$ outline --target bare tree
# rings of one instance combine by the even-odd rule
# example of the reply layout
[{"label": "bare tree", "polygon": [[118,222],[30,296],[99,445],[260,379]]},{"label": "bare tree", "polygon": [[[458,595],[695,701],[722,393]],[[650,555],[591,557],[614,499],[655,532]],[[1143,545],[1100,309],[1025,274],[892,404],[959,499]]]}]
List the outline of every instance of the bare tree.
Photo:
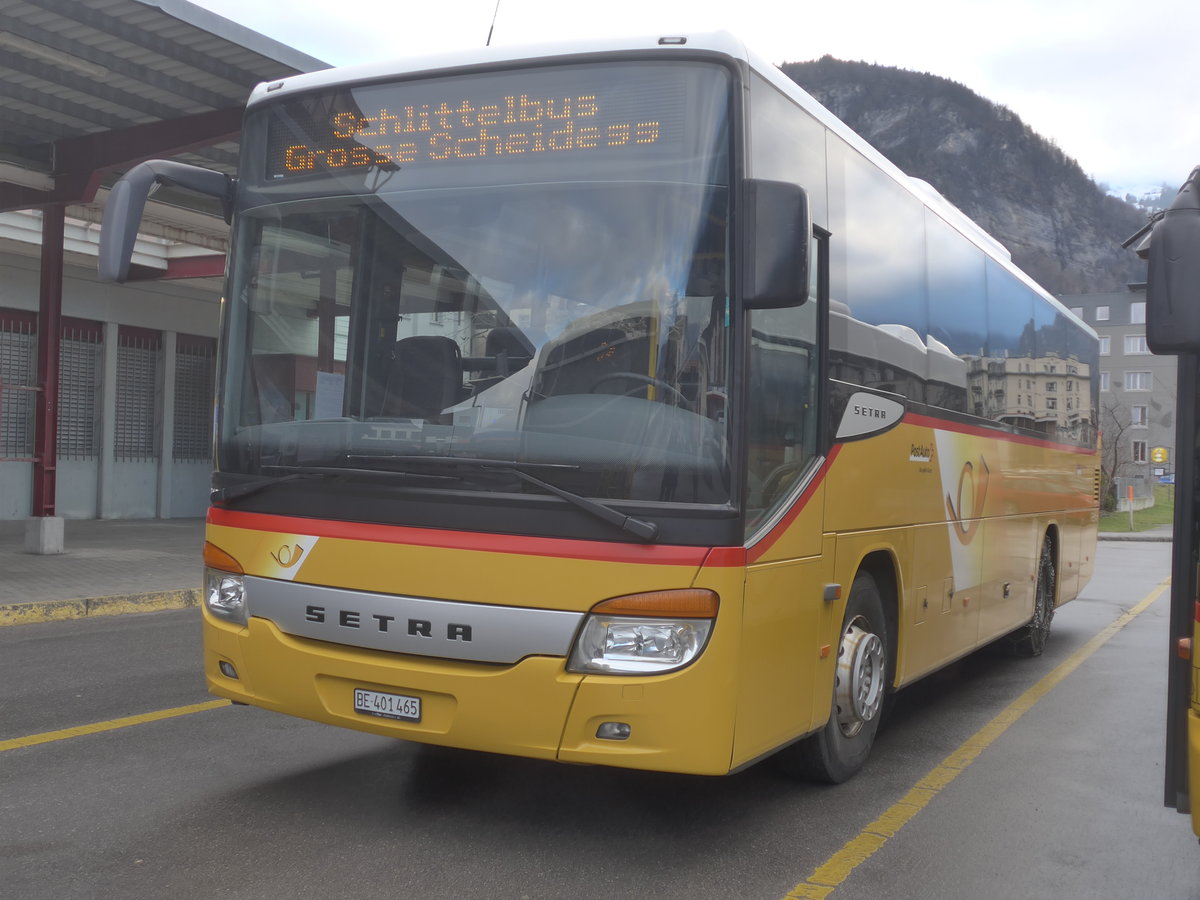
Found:
[{"label": "bare tree", "polygon": [[1117,506],[1116,481],[1133,462],[1130,441],[1126,439],[1132,423],[1131,410],[1117,397],[1111,395],[1101,405],[1101,509],[1111,510]]}]

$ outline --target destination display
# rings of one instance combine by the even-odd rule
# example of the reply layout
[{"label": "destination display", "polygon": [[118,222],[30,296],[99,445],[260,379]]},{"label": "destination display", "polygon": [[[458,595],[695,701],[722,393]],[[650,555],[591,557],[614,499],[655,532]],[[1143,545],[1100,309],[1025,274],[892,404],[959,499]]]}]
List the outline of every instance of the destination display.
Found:
[{"label": "destination display", "polygon": [[694,67],[613,64],[532,69],[519,72],[405,82],[348,89],[286,101],[269,108],[265,175],[268,182],[297,177],[503,161],[529,162],[548,158],[634,156],[679,153],[687,134],[689,83],[695,75]]}]

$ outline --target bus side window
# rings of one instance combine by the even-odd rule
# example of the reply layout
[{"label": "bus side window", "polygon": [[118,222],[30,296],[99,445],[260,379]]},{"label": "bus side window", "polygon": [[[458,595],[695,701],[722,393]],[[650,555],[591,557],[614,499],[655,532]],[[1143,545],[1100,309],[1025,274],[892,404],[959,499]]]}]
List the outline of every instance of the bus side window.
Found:
[{"label": "bus side window", "polygon": [[750,311],[749,405],[747,411],[747,479],[745,505],[747,534],[753,531],[786,500],[816,452],[818,415],[817,396],[819,375],[818,322],[824,299],[827,236],[818,234],[811,242],[810,301],[798,307]]}]

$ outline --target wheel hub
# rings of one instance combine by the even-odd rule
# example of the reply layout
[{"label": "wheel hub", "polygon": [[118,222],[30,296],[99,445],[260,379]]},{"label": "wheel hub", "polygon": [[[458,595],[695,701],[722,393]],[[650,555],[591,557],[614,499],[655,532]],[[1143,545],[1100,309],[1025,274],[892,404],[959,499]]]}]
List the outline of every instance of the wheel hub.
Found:
[{"label": "wheel hub", "polygon": [[877,635],[865,630],[857,620],[846,629],[840,648],[836,677],[835,701],[838,724],[844,735],[851,738],[867,723],[877,716],[881,707],[885,688],[884,651],[882,642]]}]

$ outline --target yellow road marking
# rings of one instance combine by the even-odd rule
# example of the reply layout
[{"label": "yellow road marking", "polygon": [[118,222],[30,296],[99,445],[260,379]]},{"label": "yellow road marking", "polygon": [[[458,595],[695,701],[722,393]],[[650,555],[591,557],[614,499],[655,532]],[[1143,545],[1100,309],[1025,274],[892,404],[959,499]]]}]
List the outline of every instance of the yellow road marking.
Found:
[{"label": "yellow road marking", "polygon": [[1090,656],[1152,604],[1171,585],[1168,578],[1136,605],[1111,623],[1013,702],[921,779],[908,794],[865,828],[786,895],[785,900],[823,900],[848,878],[855,868],[873,855],[944,788],[960,775],[989,745]]},{"label": "yellow road marking", "polygon": [[94,734],[200,712],[230,705],[229,700],[215,700],[196,704],[110,720],[66,729],[4,740],[0,740],[0,752]]}]

